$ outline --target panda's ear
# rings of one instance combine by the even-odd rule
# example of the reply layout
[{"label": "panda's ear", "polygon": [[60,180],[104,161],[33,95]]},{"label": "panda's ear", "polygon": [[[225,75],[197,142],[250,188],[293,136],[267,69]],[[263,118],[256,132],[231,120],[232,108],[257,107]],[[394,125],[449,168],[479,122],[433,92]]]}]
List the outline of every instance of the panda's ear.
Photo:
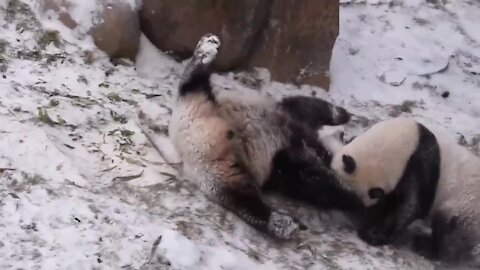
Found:
[{"label": "panda's ear", "polygon": [[382,199],[385,195],[384,189],[376,187],[378,188],[372,188],[368,190],[368,194],[371,199]]},{"label": "panda's ear", "polygon": [[349,174],[353,173],[355,171],[356,167],[356,163],[354,159],[350,156],[348,155],[344,155],[343,154],[342,159],[344,166],[344,171]]}]

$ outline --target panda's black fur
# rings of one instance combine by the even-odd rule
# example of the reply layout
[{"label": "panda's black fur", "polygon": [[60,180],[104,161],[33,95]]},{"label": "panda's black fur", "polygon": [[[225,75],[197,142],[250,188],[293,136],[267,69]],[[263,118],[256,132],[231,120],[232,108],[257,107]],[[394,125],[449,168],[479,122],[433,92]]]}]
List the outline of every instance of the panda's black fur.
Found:
[{"label": "panda's black fur", "polygon": [[428,237],[425,248],[432,257],[449,262],[464,264],[480,268],[480,160],[441,132],[432,131],[411,118],[395,118],[378,123],[343,147],[336,145],[326,147],[336,150],[330,167],[338,174],[345,187],[355,192],[362,200],[366,209],[364,213],[364,224],[359,230],[359,236],[371,245],[381,245],[390,243],[405,231],[410,224],[417,219],[428,218],[431,222],[432,233]]},{"label": "panda's black fur", "polygon": [[359,203],[353,194],[338,188],[338,183],[328,165],[332,156],[318,139],[317,130],[321,125],[338,125],[349,121],[349,114],[343,109],[319,99],[299,96],[287,97],[278,102],[261,95],[244,94],[234,91],[220,91],[214,94],[210,82],[211,66],[221,42],[215,35],[207,34],[200,40],[192,58],[186,67],[179,86],[177,103],[173,111],[169,129],[170,138],[183,163],[183,172],[186,178],[195,182],[208,197],[231,210],[247,222],[260,230],[280,238],[290,238],[299,230],[298,220],[273,209],[262,200],[260,195],[261,191],[273,191],[323,207],[339,205],[347,210],[356,207]]}]

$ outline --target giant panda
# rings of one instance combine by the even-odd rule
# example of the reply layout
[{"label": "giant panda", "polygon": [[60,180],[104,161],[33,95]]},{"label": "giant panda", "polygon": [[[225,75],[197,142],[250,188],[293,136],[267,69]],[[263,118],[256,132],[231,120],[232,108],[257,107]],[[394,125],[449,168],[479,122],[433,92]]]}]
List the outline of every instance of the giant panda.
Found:
[{"label": "giant panda", "polygon": [[262,191],[279,192],[287,196],[325,207],[340,205],[344,209],[355,208],[359,203],[353,193],[340,191],[338,183],[328,165],[332,156],[319,141],[316,132],[317,128],[324,124],[335,125],[346,123],[349,119],[349,114],[343,109],[320,99],[298,96],[286,97],[279,101],[260,95],[245,95],[236,91],[224,91],[214,92],[210,83],[211,67],[220,46],[220,40],[215,35],[207,34],[200,39],[192,57],[187,64],[179,84],[178,95],[169,126],[169,136],[183,163],[183,176],[193,182],[212,200],[231,210],[249,224],[262,231],[280,239],[291,239],[302,226],[297,219],[277,211],[263,201],[260,195]]},{"label": "giant panda", "polygon": [[425,218],[430,221],[432,231],[427,244],[431,257],[454,263],[465,262],[480,268],[480,159],[454,141],[441,131],[432,131],[413,119],[400,117],[391,119],[378,123],[343,147],[333,140],[325,142],[328,148],[335,152],[330,166],[339,177],[342,186],[355,192],[366,207],[364,224],[359,230],[359,236],[369,244],[380,245],[390,243],[406,229],[414,220]]}]

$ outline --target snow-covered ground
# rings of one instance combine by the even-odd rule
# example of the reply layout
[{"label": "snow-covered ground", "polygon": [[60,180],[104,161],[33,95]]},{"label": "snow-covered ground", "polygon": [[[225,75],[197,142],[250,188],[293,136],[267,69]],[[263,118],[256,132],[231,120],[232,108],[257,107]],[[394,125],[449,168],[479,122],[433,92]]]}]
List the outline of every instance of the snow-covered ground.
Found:
[{"label": "snow-covered ground", "polygon": [[[311,229],[295,241],[279,243],[253,230],[229,212],[210,202],[190,184],[175,178],[176,170],[164,162],[149,142],[144,132],[153,136],[158,144],[166,145],[165,133],[181,66],[160,53],[144,37],[136,65],[123,61],[112,65],[108,57],[94,48],[90,39],[77,30],[71,31],[55,21],[36,16],[36,0],[0,0],[0,269],[390,269],[434,269],[435,265],[400,247],[370,248],[356,237],[348,220],[338,213],[324,213],[290,202],[282,202],[286,211],[293,211]],[[464,0],[342,1],[341,16],[341,34],[336,45],[331,67],[332,87],[329,93],[310,86],[300,87],[270,82],[264,70],[249,74],[216,75],[214,79],[217,88],[235,91],[260,91],[276,96],[295,94],[317,95],[341,105],[360,116],[350,125],[356,130],[369,126],[373,121],[398,114],[412,115],[429,125],[443,126],[474,150],[478,151],[480,138],[480,2]],[[139,124],[135,114],[141,108],[156,122]],[[93,8],[90,0],[74,14],[81,16]]]}]

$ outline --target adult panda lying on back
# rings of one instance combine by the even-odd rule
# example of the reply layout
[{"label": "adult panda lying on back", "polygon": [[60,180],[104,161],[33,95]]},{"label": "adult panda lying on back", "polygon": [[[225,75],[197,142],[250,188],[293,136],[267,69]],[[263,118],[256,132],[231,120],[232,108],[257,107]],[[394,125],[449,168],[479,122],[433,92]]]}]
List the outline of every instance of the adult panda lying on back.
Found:
[{"label": "adult panda lying on back", "polygon": [[395,118],[378,123],[343,147],[334,141],[328,142],[328,147],[336,151],[330,167],[339,175],[344,187],[353,191],[360,197],[367,209],[366,224],[359,232],[359,236],[371,245],[380,245],[388,243],[416,219],[430,217],[432,232],[428,245],[433,256],[450,262],[468,262],[480,268],[480,160],[466,149],[457,144],[454,140],[438,132],[434,133],[421,124],[412,119],[404,118]]},{"label": "adult panda lying on back", "polygon": [[358,201],[352,193],[341,191],[328,166],[332,156],[318,140],[316,131],[323,124],[331,125],[342,124],[349,120],[349,115],[345,110],[319,99],[299,96],[285,98],[278,102],[260,95],[246,96],[238,92],[220,92],[215,96],[209,81],[211,73],[210,66],[216,55],[221,42],[216,36],[208,34],[201,38],[190,61],[186,67],[179,86],[177,103],[173,111],[169,129],[170,137],[183,162],[183,173],[186,178],[195,182],[208,197],[231,210],[248,223],[260,230],[282,239],[291,238],[299,229],[299,222],[294,218],[278,212],[263,202],[260,196],[260,190],[269,190],[278,191],[285,195],[324,207],[335,206],[344,209],[354,208]]}]

